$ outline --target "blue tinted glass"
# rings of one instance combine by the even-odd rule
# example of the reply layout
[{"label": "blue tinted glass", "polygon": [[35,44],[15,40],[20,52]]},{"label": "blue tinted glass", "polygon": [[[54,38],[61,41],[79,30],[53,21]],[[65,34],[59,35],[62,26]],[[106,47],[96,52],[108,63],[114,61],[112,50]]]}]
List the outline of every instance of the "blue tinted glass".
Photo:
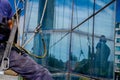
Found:
[{"label": "blue tinted glass", "polygon": [[117,38],[116,41],[118,43],[120,43],[120,38]]},{"label": "blue tinted glass", "polygon": [[116,46],[115,49],[116,51],[120,51],[120,46]]},{"label": "blue tinted glass", "polygon": [[[78,76],[80,75],[84,75],[103,78],[113,79],[113,71],[114,51],[114,20],[114,13],[115,9],[114,7],[115,3],[114,2],[112,3],[103,10],[93,17],[89,18],[93,13],[94,9],[95,9],[95,13],[96,12],[103,7],[108,4],[111,0],[96,0],[95,5],[93,8],[94,0],[74,0],[74,3],[73,0],[48,0],[48,6],[47,6],[42,25],[43,33],[47,48],[47,57],[41,60],[35,59],[38,63],[47,66],[48,68],[53,74],[54,79],[57,80],[86,80],[89,78],[83,77]],[[29,38],[28,35],[30,36],[36,25],[40,22],[43,8],[45,1],[46,0],[40,0],[37,2],[32,2],[34,3],[29,2],[28,6],[33,6],[32,8],[28,7],[27,6],[27,11],[28,15],[26,17],[25,27],[26,31],[29,31],[29,34],[27,34],[27,38]],[[32,49],[31,46],[26,46],[29,48],[36,54],[39,54],[43,52],[43,46],[41,42],[41,35],[37,32],[31,44],[33,47]],[[32,11],[32,14],[28,13],[28,12]],[[119,38],[115,41],[119,42]],[[116,51],[120,49],[116,47]],[[83,20],[88,19],[85,21]]]},{"label": "blue tinted glass", "polygon": [[116,25],[116,28],[119,28],[120,24],[118,22]]}]

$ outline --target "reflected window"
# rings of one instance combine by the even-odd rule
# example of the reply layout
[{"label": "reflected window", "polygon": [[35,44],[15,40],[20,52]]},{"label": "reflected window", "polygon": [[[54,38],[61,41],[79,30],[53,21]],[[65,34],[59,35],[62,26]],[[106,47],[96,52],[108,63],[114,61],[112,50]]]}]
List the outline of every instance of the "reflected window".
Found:
[{"label": "reflected window", "polygon": [[120,68],[120,64],[118,62],[117,67]]},{"label": "reflected window", "polygon": [[120,43],[120,38],[117,38],[116,41],[118,43]]},{"label": "reflected window", "polygon": [[118,30],[117,29],[116,34],[120,35],[120,30]]},{"label": "reflected window", "polygon": [[115,51],[120,51],[120,46],[116,46],[115,49]]},{"label": "reflected window", "polygon": [[118,54],[117,59],[120,59],[120,55],[119,56]]},{"label": "reflected window", "polygon": [[[54,79],[57,80],[68,80],[70,79],[66,79],[66,75],[64,75],[70,71],[70,73],[75,74],[73,73],[80,74],[91,75],[96,77],[113,78],[113,62],[114,48],[113,50],[114,44],[114,24],[113,15],[115,10],[110,8],[113,7],[114,9],[114,3],[109,6],[100,12],[96,15],[95,16],[95,21],[91,18],[81,25],[75,28],[74,27],[93,14],[93,8],[94,0],[74,0],[73,21],[73,25],[71,28],[72,17],[72,0],[48,0],[48,4],[44,20],[43,21],[42,30],[43,28],[43,33],[49,36],[44,36],[46,41],[48,56],[44,59],[39,61],[40,64],[46,65],[51,73],[60,73],[60,75],[55,75]],[[29,22],[29,28],[25,29],[32,31],[34,27],[32,27],[33,25],[32,24],[36,25],[38,24],[34,23],[40,20],[40,14],[42,14],[43,13],[38,10],[42,11],[41,8],[43,8],[43,4],[46,0],[39,0],[41,4],[37,5],[35,5],[39,3],[38,2],[32,5],[35,7],[31,10],[35,10],[31,13],[36,13],[37,16],[33,15],[32,14],[30,20],[29,17],[30,15],[27,16],[27,21],[25,22]],[[33,40],[33,47],[28,45],[27,48],[32,49],[35,54],[40,53],[41,50],[42,52],[41,46],[42,48],[41,43],[40,44],[41,39],[40,35],[37,34]],[[96,3],[95,8],[95,12],[102,8],[105,5],[112,0],[97,0]],[[74,75],[75,76],[70,76],[72,80],[89,80],[87,79],[78,79],[78,77]],[[72,35],[68,33],[72,27]],[[116,50],[120,51],[120,47],[118,46],[117,45]],[[115,32],[120,35],[120,29]],[[116,42],[120,42],[120,38],[116,39]],[[116,27],[119,27],[118,23],[117,25],[116,23]],[[101,38],[100,37],[101,35],[105,35]],[[105,3],[103,5],[99,4],[101,3]],[[95,29],[95,31],[93,31],[93,26]],[[92,33],[95,33],[93,37]],[[41,9],[36,9],[38,7]],[[34,19],[35,22],[32,22]],[[94,52],[93,48],[94,49],[96,50]],[[94,22],[94,27],[93,25]],[[106,41],[107,38],[107,43]],[[92,43],[94,42],[95,44]],[[117,56],[116,59],[118,58]],[[93,39],[94,36],[94,40]]]},{"label": "reflected window", "polygon": [[120,28],[119,23],[117,23],[116,26],[116,28]]}]

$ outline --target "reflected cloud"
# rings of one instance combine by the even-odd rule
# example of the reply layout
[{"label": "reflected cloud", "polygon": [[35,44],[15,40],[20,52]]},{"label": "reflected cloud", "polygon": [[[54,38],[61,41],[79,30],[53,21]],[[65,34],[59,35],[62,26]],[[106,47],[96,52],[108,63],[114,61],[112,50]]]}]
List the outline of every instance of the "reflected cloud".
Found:
[{"label": "reflected cloud", "polygon": [[[107,4],[107,3],[104,2],[106,1],[102,1],[98,0],[95,2],[96,6],[100,6],[101,8]],[[109,7],[108,6],[105,10],[105,12],[109,14],[110,16],[113,11],[113,10]],[[94,3],[94,0],[89,0],[93,3]],[[108,2],[107,0],[106,2]],[[110,1],[109,0],[109,2],[110,2]]]},{"label": "reflected cloud", "polygon": [[[110,28],[109,27],[113,27],[114,25],[113,19],[114,15],[113,11],[108,7],[109,8],[104,9],[106,10],[101,12],[97,15],[96,16],[95,20],[96,19],[95,23],[96,25],[94,26],[98,27],[96,29],[97,34],[96,32],[97,35],[106,34],[107,37],[112,39],[114,38],[110,36],[112,35],[110,35],[113,29],[114,28]],[[58,7],[57,5],[55,8],[55,13],[53,14],[57,14],[55,16],[55,22],[54,20],[55,28],[59,29],[63,28],[62,29],[70,28],[71,21],[72,9],[69,7],[65,5],[64,8],[61,6]],[[75,4],[74,8],[75,8],[73,13],[74,13],[73,25],[74,27],[80,23],[91,15],[92,15],[93,11],[93,9],[92,8],[88,8],[81,6],[76,6]],[[81,30],[85,32],[88,32],[87,28],[88,26],[87,21],[85,24],[81,25],[80,29],[78,30]],[[96,2],[99,3],[97,4],[103,6],[106,4],[100,1],[100,3]],[[92,20],[89,21],[89,26],[92,26]],[[108,30],[106,33],[106,30],[109,28],[109,32]],[[109,15],[107,14],[105,13],[109,13]],[[111,14],[111,18],[110,16]],[[102,30],[101,28],[102,26]],[[106,19],[103,19],[104,18]]]}]

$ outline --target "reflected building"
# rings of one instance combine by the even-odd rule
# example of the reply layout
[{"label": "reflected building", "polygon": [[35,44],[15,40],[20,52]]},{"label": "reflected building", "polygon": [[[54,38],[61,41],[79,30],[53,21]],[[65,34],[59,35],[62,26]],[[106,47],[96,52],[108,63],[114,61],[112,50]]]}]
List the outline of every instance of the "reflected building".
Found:
[{"label": "reflected building", "polygon": [[116,34],[115,39],[115,70],[116,72],[120,72],[120,23],[116,23],[115,33],[116,31],[115,36]]},{"label": "reflected building", "polygon": [[[47,55],[45,58],[41,59],[37,59],[33,57],[36,61],[37,62],[48,68],[51,72],[55,80],[89,80],[90,78],[99,79],[104,79],[113,80],[113,76],[114,72],[113,70],[114,56],[114,29],[115,19],[114,21],[115,15],[115,0],[48,0],[46,10],[43,19],[41,28],[42,30],[42,34],[44,38],[46,45],[47,51]],[[23,45],[24,43],[34,32],[35,27],[40,23],[45,4],[47,0],[27,0],[26,3],[25,21],[24,26],[23,41]],[[29,50],[32,53],[38,55],[43,55],[44,49],[43,43],[42,42],[42,38],[40,33],[35,33],[36,35],[35,36],[30,43],[25,46],[25,48]],[[106,50],[100,48],[99,53],[100,53],[97,57],[101,57],[96,59],[96,57],[98,47],[96,47],[101,37],[101,34],[105,36],[107,41],[106,44],[109,48],[109,52],[106,58],[103,57],[106,56],[107,52],[103,52]],[[106,59],[106,65],[103,64]],[[104,70],[102,70],[103,65],[104,65]]]}]

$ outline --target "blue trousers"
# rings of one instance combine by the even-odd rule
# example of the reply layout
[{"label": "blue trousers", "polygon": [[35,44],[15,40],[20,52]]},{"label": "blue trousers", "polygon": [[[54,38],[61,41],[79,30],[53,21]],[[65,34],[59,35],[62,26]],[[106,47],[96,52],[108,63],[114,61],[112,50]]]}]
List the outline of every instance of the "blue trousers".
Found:
[{"label": "blue trousers", "polygon": [[20,55],[20,53],[19,55],[17,51],[13,50],[12,49],[10,56],[10,68],[19,74],[23,77],[27,79],[25,80],[53,80],[49,71],[45,68],[38,64],[26,54]]}]

